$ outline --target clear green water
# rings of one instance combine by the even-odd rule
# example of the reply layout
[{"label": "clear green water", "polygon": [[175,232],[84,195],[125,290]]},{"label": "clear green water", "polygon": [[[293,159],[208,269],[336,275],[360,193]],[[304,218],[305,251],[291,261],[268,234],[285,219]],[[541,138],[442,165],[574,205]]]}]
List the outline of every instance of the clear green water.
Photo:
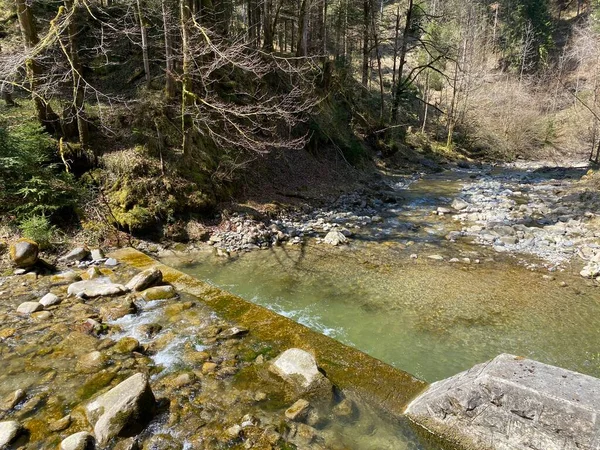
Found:
[{"label": "clear green water", "polygon": [[[384,245],[370,244],[347,249],[312,246],[303,249],[292,247],[247,253],[234,260],[223,260],[210,252],[194,254],[192,264],[182,263],[181,259],[164,261],[195,276],[291,318],[430,382],[450,376],[504,352],[521,355],[595,376],[600,376],[600,329],[598,325],[600,302],[595,287],[559,287],[558,280],[580,281],[565,275],[553,281],[542,280],[542,275],[505,262],[466,266],[409,259],[400,254],[394,262],[394,250]],[[375,257],[380,252],[388,255],[383,262]]]},{"label": "clear green water", "polygon": [[[430,382],[450,376],[504,352],[525,356],[544,362],[600,377],[600,292],[569,270],[554,275],[554,280],[543,279],[544,272],[533,272],[518,264],[517,258],[499,254],[475,244],[446,242],[443,237],[455,224],[448,220],[431,215],[431,210],[442,202],[448,202],[461,188],[461,179],[455,177],[418,183],[404,194],[404,204],[384,212],[385,223],[364,231],[347,247],[331,247],[310,242],[303,247],[287,246],[242,254],[234,258],[224,259],[215,255],[211,249],[184,257],[178,256],[163,258],[165,263],[293,319]],[[481,259],[481,264],[449,263],[451,257]],[[441,254],[447,259],[442,262],[427,259],[432,254]],[[406,230],[405,223],[419,224],[419,231]],[[410,259],[411,253],[418,253],[419,259]]]}]

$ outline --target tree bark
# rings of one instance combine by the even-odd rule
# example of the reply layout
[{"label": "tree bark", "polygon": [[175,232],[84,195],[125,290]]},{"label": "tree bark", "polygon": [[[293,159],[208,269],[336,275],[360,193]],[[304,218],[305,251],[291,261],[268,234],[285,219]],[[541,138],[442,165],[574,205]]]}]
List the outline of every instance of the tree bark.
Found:
[{"label": "tree bark", "polygon": [[370,6],[370,0],[363,0],[363,22],[362,57],[362,83],[364,86],[368,86],[369,76],[369,32],[370,22],[369,18]]},{"label": "tree bark", "polygon": [[85,117],[84,90],[84,81],[81,75],[81,66],[79,56],[79,51],[77,37],[79,31],[78,27],[76,14],[79,7],[79,0],[65,0],[65,7],[73,12],[68,28],[70,57],[72,75],[73,93],[73,103],[75,110],[79,139],[81,146],[85,148],[89,145],[89,130],[87,121]]},{"label": "tree bark", "polygon": [[172,26],[171,15],[173,11],[168,2],[168,0],[162,0],[161,3],[163,19],[163,27],[165,47],[166,66],[165,93],[168,100],[174,98],[176,88],[174,76],[174,67]]},{"label": "tree bark", "polygon": [[190,34],[189,23],[191,19],[191,8],[189,4],[189,0],[180,0],[180,14],[183,58],[182,73],[182,133],[183,137],[182,142],[183,157],[188,159],[191,155],[192,143],[192,131],[193,123],[192,118],[188,110],[193,102],[193,86],[191,74],[192,68],[192,58],[190,52],[190,43],[189,45]]},{"label": "tree bark", "polygon": [[306,50],[307,45],[308,25],[309,1],[310,0],[302,0],[302,2],[299,14],[298,37],[298,41],[297,45],[296,56],[306,56],[307,52]]},{"label": "tree bark", "polygon": [[[57,131],[57,125],[55,122],[58,116],[55,114],[50,106],[38,91],[38,80],[41,74],[41,69],[35,58],[31,57],[26,63],[26,69],[29,85],[37,116],[40,123],[48,132],[53,133]],[[23,39],[25,50],[28,52],[39,43],[39,40],[33,14],[26,0],[16,0],[17,15]]]},{"label": "tree bark", "polygon": [[409,0],[409,3],[406,17],[405,26],[403,33],[401,49],[400,50],[398,72],[391,116],[391,122],[395,123],[397,119],[403,85],[402,75],[406,61],[406,57],[408,46],[408,40],[412,23],[412,19],[414,3],[414,0]]},{"label": "tree bark", "polygon": [[142,0],[136,0],[137,7],[138,17],[140,25],[141,39],[143,61],[145,76],[146,83],[149,87],[151,79],[150,66],[148,50],[148,32],[144,15],[144,9],[142,4]]}]

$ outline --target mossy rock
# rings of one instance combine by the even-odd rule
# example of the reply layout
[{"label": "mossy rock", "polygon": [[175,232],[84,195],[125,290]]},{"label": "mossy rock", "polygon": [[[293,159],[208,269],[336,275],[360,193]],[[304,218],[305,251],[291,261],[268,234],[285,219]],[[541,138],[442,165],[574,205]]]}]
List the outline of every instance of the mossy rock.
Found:
[{"label": "mossy rock", "polygon": [[38,260],[39,247],[37,243],[28,239],[22,238],[11,244],[9,252],[11,259],[16,266],[22,268],[28,268],[36,264]]}]

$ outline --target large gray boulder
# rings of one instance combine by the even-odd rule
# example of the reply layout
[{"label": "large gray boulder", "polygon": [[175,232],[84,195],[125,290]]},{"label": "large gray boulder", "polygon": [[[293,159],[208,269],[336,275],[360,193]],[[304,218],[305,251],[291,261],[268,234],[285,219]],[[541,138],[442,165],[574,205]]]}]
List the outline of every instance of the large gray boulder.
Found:
[{"label": "large gray boulder", "polygon": [[128,289],[124,286],[120,284],[112,283],[109,278],[104,277],[90,280],[79,281],[74,283],[69,286],[67,291],[69,295],[77,296],[85,298],[92,298],[102,296],[109,296],[120,295],[128,292]]},{"label": "large gray boulder", "polygon": [[83,431],[71,435],[64,439],[59,446],[59,450],[93,450],[95,447],[95,441],[93,436],[87,432]]},{"label": "large gray boulder", "polygon": [[141,431],[151,418],[155,409],[156,401],[149,384],[147,375],[138,372],[109,391],[87,404],[85,408],[88,420],[94,427],[94,433],[100,445],[106,445],[113,437],[127,435]]},{"label": "large gray boulder", "polygon": [[161,282],[163,274],[159,269],[155,268],[150,268],[139,273],[132,278],[126,285],[127,288],[133,291],[142,291]]},{"label": "large gray boulder", "polygon": [[600,380],[592,377],[508,354],[502,354],[491,361],[481,364],[450,378],[434,383],[407,407],[406,414],[411,420],[444,439],[468,450],[529,450],[533,449],[554,450],[578,449],[583,450],[597,450],[600,445]]},{"label": "large gray boulder", "polygon": [[15,439],[20,433],[22,429],[19,423],[15,421],[5,421],[0,423],[0,450],[4,450],[8,449],[9,444],[15,440]]},{"label": "large gray boulder", "polygon": [[16,266],[20,268],[28,268],[36,264],[38,260],[39,247],[36,242],[26,239],[20,239],[10,245],[9,251],[11,259]]},{"label": "large gray boulder", "polygon": [[306,351],[296,348],[292,348],[285,351],[273,360],[269,366],[269,371],[287,382],[293,389],[297,395],[301,396],[305,395],[317,397],[324,400],[330,400],[332,395],[332,384],[319,370],[314,356]]}]

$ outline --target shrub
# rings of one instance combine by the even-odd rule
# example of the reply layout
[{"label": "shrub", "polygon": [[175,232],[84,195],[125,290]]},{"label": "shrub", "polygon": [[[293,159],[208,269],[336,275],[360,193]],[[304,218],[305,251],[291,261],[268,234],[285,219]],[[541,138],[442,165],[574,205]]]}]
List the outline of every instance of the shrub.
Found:
[{"label": "shrub", "polygon": [[48,248],[51,244],[57,230],[50,222],[45,215],[33,215],[20,221],[20,228],[24,237],[37,242],[41,250]]},{"label": "shrub", "polygon": [[60,170],[57,163],[56,146],[50,137],[38,126],[30,124],[24,124],[10,128],[0,123],[0,214],[7,214],[14,215],[18,219],[25,219],[35,215],[49,218],[66,209],[72,209],[76,202],[77,193],[71,175]]}]

